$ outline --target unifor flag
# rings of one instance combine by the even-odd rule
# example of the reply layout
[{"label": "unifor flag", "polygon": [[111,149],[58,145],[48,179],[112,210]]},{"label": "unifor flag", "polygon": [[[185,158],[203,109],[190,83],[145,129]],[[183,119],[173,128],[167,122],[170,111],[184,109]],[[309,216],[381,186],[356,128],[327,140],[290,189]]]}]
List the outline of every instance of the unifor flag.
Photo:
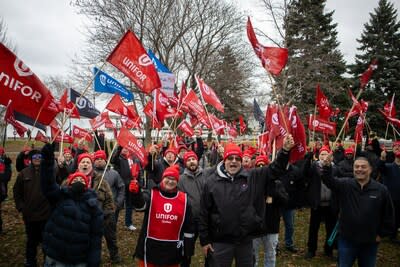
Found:
[{"label": "unifor flag", "polygon": [[357,124],[355,129],[354,138],[355,143],[358,144],[362,143],[363,130],[365,121],[365,118],[363,114],[361,115],[360,115],[357,121]]},{"label": "unifor flag", "polygon": [[54,141],[55,142],[59,142],[70,143],[70,144],[74,143],[74,138],[69,135],[61,130],[53,127],[51,127],[51,132],[52,138]]},{"label": "unifor flag", "polygon": [[187,90],[185,82],[182,82],[180,93],[179,92],[178,110],[181,110],[185,112],[189,112],[189,108],[187,106],[184,102],[184,100],[187,94]]},{"label": "unifor flag", "polygon": [[196,76],[195,77],[195,78],[201,94],[205,102],[215,107],[218,111],[223,112],[224,112],[224,108],[218,97],[213,89],[206,84],[202,79]]},{"label": "unifor flag", "polygon": [[156,57],[152,50],[148,49],[147,53],[153,62],[154,65],[158,73],[159,79],[160,77],[161,87],[162,91],[169,97],[173,96],[175,85],[175,81],[176,79],[174,74]]},{"label": "unifor flag", "polygon": [[393,94],[393,95],[390,102],[385,103],[384,110],[385,114],[389,117],[393,117],[392,118],[396,117],[396,110],[395,106],[394,101],[395,94]]},{"label": "unifor flag", "polygon": [[7,107],[7,108],[4,119],[6,123],[11,124],[20,137],[23,137],[25,132],[27,131],[27,128],[25,127],[16,120],[14,116],[13,104],[12,101],[10,101]]},{"label": "unifor flag", "polygon": [[156,113],[157,117],[160,122],[163,122],[165,119],[174,117],[176,113],[176,109],[172,107],[170,103],[167,95],[162,91],[158,89],[157,88],[154,92],[155,103]]},{"label": "unifor flag", "polygon": [[[6,106],[10,100],[13,101],[13,109],[28,117],[35,119],[40,112],[40,114],[37,121],[48,126],[57,114],[58,110],[55,103],[56,101],[49,90],[31,70],[2,43],[0,43],[0,104]],[[47,109],[47,107],[51,107],[53,109]]]},{"label": "unifor flag", "polygon": [[274,75],[279,75],[282,70],[285,66],[287,62],[288,58],[288,49],[284,48],[274,47],[269,47],[261,45],[258,41],[251,23],[250,18],[248,18],[247,25],[247,35],[252,46],[256,54],[261,61],[263,67],[269,72]]},{"label": "unifor flag", "polygon": [[86,141],[91,142],[93,141],[93,137],[91,133],[89,131],[79,127],[73,124],[72,135],[75,138],[88,140]]},{"label": "unifor flag", "polygon": [[328,134],[329,135],[336,136],[336,123],[325,120],[321,118],[315,117],[311,114],[309,116],[308,125],[308,129],[312,131],[316,131]]},{"label": "unifor flag", "polygon": [[85,96],[81,96],[81,94],[73,89],[71,87],[70,89],[70,102],[74,103],[76,106],[79,112],[80,116],[92,119],[96,117],[100,114],[100,111],[96,109],[92,102],[87,98]]},{"label": "unifor flag", "polygon": [[138,140],[128,129],[122,128],[121,129],[117,138],[117,140],[118,144],[129,151],[130,155],[134,155],[138,158],[142,165],[144,167],[147,163],[147,154],[144,146],[141,141]]},{"label": "unifor flag", "polygon": [[21,113],[14,110],[14,116],[16,120],[24,123],[35,127],[44,131],[45,133],[46,131],[47,126],[43,124],[36,121],[35,123],[35,119],[27,116]]},{"label": "unifor flag", "polygon": [[376,59],[374,59],[370,64],[367,69],[360,77],[360,89],[364,89],[371,78],[373,73],[378,67],[377,63],[378,63]]},{"label": "unifor flag", "polygon": [[140,128],[141,120],[141,118],[139,117],[135,120],[133,120],[127,117],[121,117],[121,119],[120,119],[122,127],[129,129],[136,128]]},{"label": "unifor flag", "polygon": [[220,119],[213,114],[209,114],[210,121],[212,128],[216,133],[220,135],[224,134],[225,126],[224,120]]},{"label": "unifor flag", "polygon": [[133,119],[137,118],[137,114],[133,113],[131,109],[128,108],[122,100],[119,94],[114,94],[114,95],[105,108],[108,110],[113,112],[130,118]]},{"label": "unifor flag", "polygon": [[179,124],[177,128],[181,130],[181,131],[186,134],[185,135],[190,137],[194,135],[194,131],[190,126],[188,122],[186,120],[182,120],[180,124]]},{"label": "unifor flag", "polygon": [[226,131],[229,133],[227,134],[234,138],[237,138],[238,134],[236,128],[237,127],[235,127],[231,124],[230,123],[226,123],[225,125]]},{"label": "unifor flag", "polygon": [[288,120],[289,124],[290,132],[293,138],[295,145],[292,149],[290,153],[290,156],[289,161],[292,163],[297,161],[303,159],[306,152],[306,134],[304,126],[297,112],[297,108],[295,106],[291,106],[289,110],[289,116]]},{"label": "unifor flag", "polygon": [[264,155],[268,155],[269,153],[268,149],[269,139],[269,132],[267,131],[263,133],[261,133],[258,137],[258,150],[260,154]]},{"label": "unifor flag", "polygon": [[148,116],[151,120],[151,127],[154,129],[161,129],[163,125],[163,123],[159,121],[154,110],[154,106],[153,101],[148,101],[143,110],[143,111],[147,117]]},{"label": "unifor flag", "polygon": [[133,101],[134,100],[133,93],[129,90],[121,83],[117,80],[112,77],[108,74],[103,71],[100,70],[95,67],[94,70],[94,74],[96,75],[94,81],[94,91],[103,93],[118,94],[129,102]]},{"label": "unifor flag", "polygon": [[68,113],[71,118],[80,118],[80,115],[76,105],[70,101],[68,99],[68,91],[70,91],[66,89],[61,97],[59,101],[59,105],[58,105],[60,113],[61,112],[65,112],[67,115]]},{"label": "unifor flag", "polygon": [[36,138],[35,136],[35,141],[39,141],[45,143],[49,142],[49,138],[42,133],[41,131],[37,131]]},{"label": "unifor flag", "polygon": [[256,121],[258,121],[262,129],[263,127],[264,129],[264,121],[265,117],[260,107],[255,98],[253,100],[253,114]]},{"label": "unifor flag", "polygon": [[319,84],[317,84],[316,91],[316,104],[318,111],[319,116],[325,120],[329,120],[333,112],[333,111],[329,103],[329,101],[322,91]]},{"label": "unifor flag", "polygon": [[400,127],[400,120],[396,118],[388,116],[385,112],[380,109],[377,110],[384,116],[385,120],[389,123],[391,123],[397,127]]},{"label": "unifor flag", "polygon": [[210,129],[211,127],[209,120],[207,117],[207,114],[202,103],[194,91],[195,90],[190,90],[186,96],[185,98],[185,102],[188,107],[189,107],[190,111],[191,114],[197,117],[200,122],[201,123],[205,126]]},{"label": "unifor flag", "polygon": [[128,30],[106,60],[108,61],[126,75],[130,79],[134,82],[139,89],[146,94],[150,94],[155,89],[161,88],[161,82],[155,67],[152,61],[138,39],[132,31]]},{"label": "unifor flag", "polygon": [[110,121],[109,115],[107,111],[105,111],[94,118],[89,120],[89,122],[93,130],[95,130],[107,123],[109,124],[111,123],[112,125],[111,119]]}]

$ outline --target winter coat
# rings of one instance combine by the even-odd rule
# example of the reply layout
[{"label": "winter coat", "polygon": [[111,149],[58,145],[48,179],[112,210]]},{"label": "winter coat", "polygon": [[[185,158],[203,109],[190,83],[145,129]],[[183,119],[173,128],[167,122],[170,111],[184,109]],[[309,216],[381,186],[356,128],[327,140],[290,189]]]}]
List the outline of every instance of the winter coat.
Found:
[{"label": "winter coat", "polygon": [[50,214],[50,206],[48,201],[41,191],[40,174],[40,170],[35,168],[31,165],[21,171],[18,175],[15,183],[13,189],[14,199],[17,210],[22,213],[24,221],[27,222],[43,221],[47,220]]},{"label": "winter coat", "polygon": [[287,209],[292,209],[304,207],[306,203],[306,186],[303,174],[298,166],[291,164],[290,163],[287,171],[283,176],[279,177],[283,184],[289,197],[288,201],[285,207]]},{"label": "winter coat", "polygon": [[199,169],[194,173],[186,168],[181,175],[178,184],[178,189],[188,194],[192,209],[193,219],[198,222],[200,214],[200,203],[201,195],[204,184],[204,178],[202,177],[203,171],[199,166]]},{"label": "winter coat", "polygon": [[353,159],[349,159],[345,158],[345,159],[338,163],[337,168],[335,175],[337,177],[354,177],[353,170],[353,166],[354,162]]},{"label": "winter coat", "polygon": [[[113,197],[114,201],[116,207],[121,208],[123,207],[125,199],[125,185],[121,177],[118,172],[110,168],[108,168],[105,173],[104,176],[104,181],[105,179],[108,183],[112,192]],[[100,173],[98,174],[102,176],[103,170],[97,169],[95,167],[95,172]]]}]

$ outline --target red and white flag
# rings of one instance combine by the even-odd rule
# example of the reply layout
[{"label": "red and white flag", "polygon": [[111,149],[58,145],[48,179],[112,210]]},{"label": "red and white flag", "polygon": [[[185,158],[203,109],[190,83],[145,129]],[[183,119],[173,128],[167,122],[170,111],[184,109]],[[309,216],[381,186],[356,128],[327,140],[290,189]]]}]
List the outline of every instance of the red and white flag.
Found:
[{"label": "red and white flag", "polygon": [[[18,112],[30,118],[35,119],[39,113],[41,111],[37,121],[48,126],[50,123],[58,113],[58,109],[55,104],[55,100],[51,93],[47,88],[33,72],[2,43],[0,43],[0,92],[1,90],[0,104],[6,106],[10,100],[13,101],[13,109]],[[48,109],[47,107],[50,107],[54,109]]]},{"label": "red and white flag", "polygon": [[226,123],[225,124],[224,120],[220,119],[213,114],[210,114],[209,117],[211,122],[212,128],[217,134],[224,134],[225,127]]},{"label": "red and white flag", "polygon": [[380,109],[377,110],[384,116],[385,120],[389,123],[391,123],[396,126],[400,128],[400,120],[396,118],[388,116],[385,112]]},{"label": "red and white flag", "polygon": [[251,23],[250,18],[248,18],[247,27],[247,35],[252,46],[256,54],[261,61],[263,67],[269,72],[274,75],[279,75],[282,70],[285,66],[287,62],[288,58],[288,49],[284,48],[274,47],[269,47],[261,45],[258,41]]},{"label": "red and white flag", "polygon": [[140,90],[146,94],[150,94],[155,89],[161,88],[161,81],[154,65],[144,48],[134,33],[128,30],[109,56],[106,60],[117,68],[136,84]]},{"label": "red and white flag", "polygon": [[215,107],[218,111],[223,112],[224,112],[224,108],[218,97],[213,89],[206,84],[202,79],[196,76],[195,77],[196,81],[200,90],[200,92],[205,102]]},{"label": "red and white flag", "polygon": [[51,127],[51,132],[52,138],[55,142],[59,142],[59,144],[62,140],[65,143],[70,143],[70,144],[74,143],[74,138],[69,135],[61,130],[53,127]]},{"label": "red and white flag", "polygon": [[66,114],[70,114],[69,116],[72,118],[80,118],[80,115],[78,109],[74,103],[70,101],[68,101],[68,93],[69,89],[65,89],[65,90],[61,98],[60,99],[58,107],[59,108],[59,112],[65,112]]},{"label": "red and white flag", "polygon": [[356,144],[358,144],[362,143],[363,130],[365,121],[365,119],[364,115],[360,115],[357,121],[357,124],[355,129],[354,138]]},{"label": "red and white flag", "polygon": [[130,131],[122,127],[117,138],[117,141],[119,145],[127,149],[129,152],[137,157],[141,163],[143,167],[147,164],[147,154],[144,145],[138,140],[136,138]]},{"label": "red and white flag", "polygon": [[12,125],[20,137],[23,137],[25,132],[27,131],[27,128],[25,127],[15,119],[13,106],[13,102],[11,101],[10,101],[7,107],[7,108],[4,119],[6,122],[7,123]]},{"label": "red and white flag", "polygon": [[336,123],[325,120],[321,118],[313,118],[315,117],[311,114],[310,114],[308,122],[308,129],[312,131],[316,131],[328,134],[329,135],[336,136]]},{"label": "red and white flag", "polygon": [[384,111],[387,116],[390,117],[395,118],[396,116],[396,110],[395,106],[394,101],[395,94],[393,94],[391,101],[386,103],[384,107]]},{"label": "red and white flag", "polygon": [[137,117],[137,114],[133,113],[132,110],[133,109],[129,109],[122,100],[119,94],[114,94],[114,95],[105,108],[115,113],[134,119]]},{"label": "red and white flag", "polygon": [[318,109],[319,116],[325,120],[329,120],[333,112],[328,99],[321,90],[319,84],[317,84],[316,93],[316,105]]},{"label": "red and white flag", "polygon": [[49,142],[49,138],[42,133],[41,131],[37,131],[37,133],[35,139],[37,141],[44,142],[42,143],[47,143]]},{"label": "red and white flag", "polygon": [[194,131],[190,126],[188,122],[184,120],[182,120],[180,124],[179,124],[177,128],[181,130],[181,131],[185,133],[185,135],[190,137],[194,135]]},{"label": "red and white flag", "polygon": [[186,103],[190,110],[192,115],[196,116],[199,121],[205,126],[210,129],[211,127],[210,123],[207,117],[207,114],[201,101],[197,96],[194,90],[190,90],[187,95],[185,99],[185,103]]},{"label": "red and white flag", "polygon": [[156,112],[154,112],[154,106],[153,101],[148,101],[146,105],[143,110],[143,111],[151,120],[151,124],[153,129],[161,129],[163,125],[158,119],[156,115]]},{"label": "red and white flag", "polygon": [[[106,128],[115,128],[112,122],[109,117],[109,115],[107,111],[105,111],[94,118],[89,120],[89,124],[90,123],[93,130],[95,130],[102,126],[102,125],[107,124]],[[107,127],[107,126],[111,126],[112,127]]]},{"label": "red and white flag", "polygon": [[267,155],[269,154],[268,148],[269,140],[269,131],[266,131],[258,136],[258,152],[259,150],[260,154]]},{"label": "red and white flag", "polygon": [[74,124],[72,132],[72,136],[75,138],[81,139],[83,138],[89,142],[93,141],[93,137],[91,133],[89,131],[79,127],[75,125]]},{"label": "red and white flag", "polygon": [[244,133],[246,129],[246,125],[245,123],[242,115],[239,115],[239,119],[240,133],[242,134]]},{"label": "red and white flag", "polygon": [[297,113],[297,108],[293,105],[289,110],[289,114],[290,132],[293,137],[295,145],[292,149],[290,153],[290,157],[289,161],[292,163],[297,161],[303,159],[306,152],[306,134],[305,129],[298,114]]},{"label": "red and white flag", "polygon": [[374,59],[370,64],[368,67],[368,68],[360,77],[360,89],[364,89],[371,78],[373,73],[378,67],[377,63],[378,63],[376,59]]}]

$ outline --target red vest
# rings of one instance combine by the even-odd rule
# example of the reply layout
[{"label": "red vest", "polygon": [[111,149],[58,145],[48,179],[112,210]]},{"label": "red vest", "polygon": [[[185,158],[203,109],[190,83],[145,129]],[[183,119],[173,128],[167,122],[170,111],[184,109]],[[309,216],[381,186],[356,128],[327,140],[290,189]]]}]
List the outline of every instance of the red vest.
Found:
[{"label": "red vest", "polygon": [[157,240],[162,241],[180,241],[180,234],[185,217],[186,213],[187,201],[187,197],[186,193],[179,191],[175,197],[171,198],[164,197],[159,191],[153,189],[151,192],[151,201],[147,229],[147,237]]}]

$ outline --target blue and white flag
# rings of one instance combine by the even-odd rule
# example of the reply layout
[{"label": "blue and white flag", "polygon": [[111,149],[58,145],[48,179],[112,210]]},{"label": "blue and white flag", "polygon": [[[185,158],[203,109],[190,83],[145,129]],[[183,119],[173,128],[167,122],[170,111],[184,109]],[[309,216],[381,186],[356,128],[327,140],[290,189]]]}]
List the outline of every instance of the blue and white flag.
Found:
[{"label": "blue and white flag", "polygon": [[157,58],[153,52],[149,49],[147,52],[148,56],[152,59],[153,63],[155,66],[159,76],[162,85],[162,89],[164,93],[168,96],[172,96],[174,91],[175,79],[175,75]]},{"label": "blue and white flag", "polygon": [[116,93],[130,102],[133,101],[133,96],[132,92],[131,92],[125,88],[125,86],[104,72],[100,70],[100,72],[95,66],[94,70],[94,74],[98,73],[97,74],[94,81],[94,91],[107,93],[114,94]]}]

